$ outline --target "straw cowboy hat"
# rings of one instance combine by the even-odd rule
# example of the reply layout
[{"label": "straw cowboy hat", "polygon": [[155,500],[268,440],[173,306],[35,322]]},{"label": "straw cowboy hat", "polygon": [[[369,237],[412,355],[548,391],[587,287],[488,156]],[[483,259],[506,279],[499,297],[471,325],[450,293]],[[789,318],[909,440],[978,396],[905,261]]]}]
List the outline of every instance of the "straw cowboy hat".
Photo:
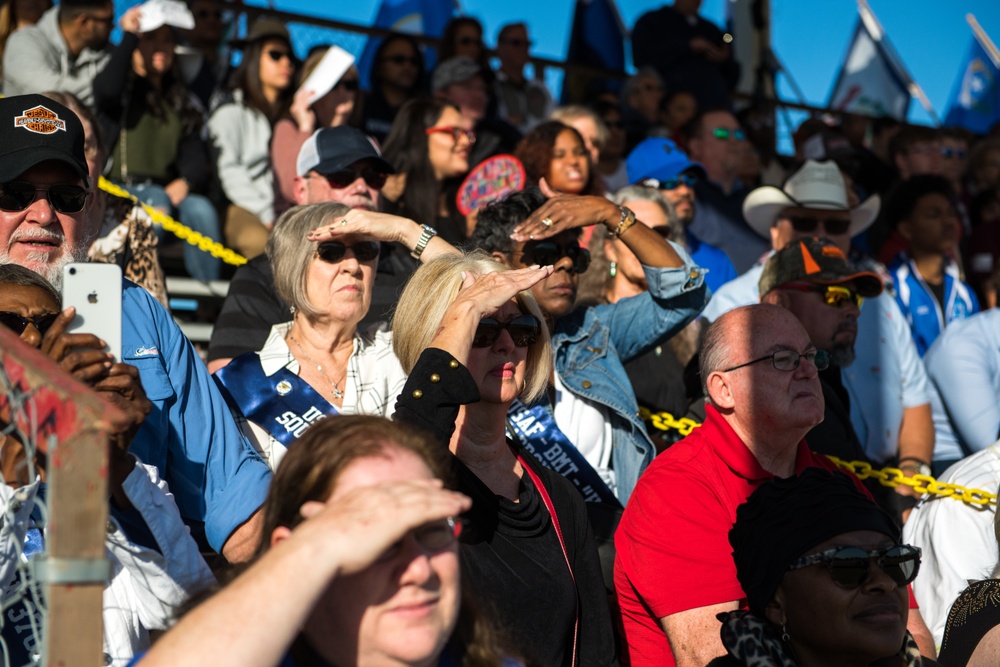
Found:
[{"label": "straw cowboy hat", "polygon": [[849,211],[852,219],[847,233],[852,237],[866,230],[876,220],[880,207],[879,195],[873,195],[853,209],[849,206],[844,179],[837,165],[831,161],[822,162],[807,160],[802,167],[787,180],[782,188],[771,186],[763,186],[755,189],[748,194],[743,204],[743,214],[751,228],[762,237],[769,238],[769,231],[781,211],[790,207],[798,207],[822,210]]}]

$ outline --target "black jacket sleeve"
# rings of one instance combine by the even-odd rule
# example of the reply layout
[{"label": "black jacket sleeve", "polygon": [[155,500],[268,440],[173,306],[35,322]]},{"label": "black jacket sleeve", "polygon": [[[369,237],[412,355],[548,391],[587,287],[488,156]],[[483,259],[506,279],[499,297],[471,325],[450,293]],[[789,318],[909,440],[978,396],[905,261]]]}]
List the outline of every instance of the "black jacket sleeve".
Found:
[{"label": "black jacket sleeve", "polygon": [[468,370],[448,353],[436,348],[427,348],[422,353],[409,375],[395,406],[394,420],[412,424],[430,433],[439,441],[446,444],[450,442],[460,406],[478,401],[480,397],[477,385]]},{"label": "black jacket sleeve", "polygon": [[93,82],[94,104],[98,113],[116,122],[120,121],[123,108],[123,93],[132,64],[132,55],[138,44],[138,37],[135,33],[125,32],[119,44],[113,49],[111,57],[105,67],[95,77]]},{"label": "black jacket sleeve", "polygon": [[192,193],[204,193],[210,176],[210,158],[206,144],[195,130],[183,136],[178,145],[174,165],[177,175],[185,179]]}]

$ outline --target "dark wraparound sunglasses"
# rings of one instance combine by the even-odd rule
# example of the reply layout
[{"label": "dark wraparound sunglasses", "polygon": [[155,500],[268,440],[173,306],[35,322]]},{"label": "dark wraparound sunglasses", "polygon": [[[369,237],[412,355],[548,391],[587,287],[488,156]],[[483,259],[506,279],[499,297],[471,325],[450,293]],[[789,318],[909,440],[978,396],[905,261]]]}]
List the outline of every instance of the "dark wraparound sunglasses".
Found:
[{"label": "dark wraparound sunglasses", "polygon": [[698,176],[691,174],[679,174],[676,178],[663,180],[654,178],[647,178],[640,182],[642,186],[656,189],[673,190],[682,185],[692,188],[698,183]]},{"label": "dark wraparound sunglasses", "polygon": [[580,274],[584,273],[589,266],[591,257],[588,249],[572,244],[561,246],[553,242],[541,241],[522,252],[522,262],[527,265],[536,264],[542,266],[555,265],[563,257],[568,257],[572,263],[571,269],[573,273]]},{"label": "dark wraparound sunglasses", "polygon": [[13,312],[4,311],[0,311],[0,324],[1,324],[19,335],[23,333],[29,324],[33,324],[40,334],[44,336],[54,323],[59,314],[58,313],[48,314],[31,317],[25,317]]},{"label": "dark wraparound sunglasses", "polygon": [[366,241],[360,242],[350,245],[335,241],[327,241],[320,244],[317,248],[317,254],[322,261],[329,263],[335,263],[341,261],[345,256],[348,249],[352,251],[356,259],[360,262],[365,262],[375,260],[379,255],[379,244],[374,241]]},{"label": "dark wraparound sunglasses", "polygon": [[490,347],[498,340],[503,330],[507,330],[517,347],[525,347],[536,342],[541,332],[541,324],[538,318],[531,315],[522,315],[503,323],[491,317],[482,318],[477,327],[472,344],[473,347],[480,348]]},{"label": "dark wraparound sunglasses", "polygon": [[70,184],[57,184],[44,188],[37,187],[31,183],[14,181],[0,185],[0,209],[7,211],[22,211],[28,208],[34,201],[38,192],[43,192],[53,209],[60,213],[76,213],[82,210],[86,204],[89,195],[88,190],[81,186]]},{"label": "dark wraparound sunglasses", "polygon": [[360,169],[348,169],[327,174],[320,174],[320,177],[325,178],[331,187],[337,189],[342,189],[347,187],[359,178],[362,178],[368,186],[377,189],[381,189],[385,184],[387,178],[387,174],[373,167],[364,167]]},{"label": "dark wraparound sunglasses", "polygon": [[821,219],[810,216],[791,216],[788,219],[796,232],[803,233],[814,233],[821,224],[828,235],[841,235],[847,232],[851,223],[851,219],[837,218],[833,218]]},{"label": "dark wraparound sunglasses", "polygon": [[267,55],[270,59],[275,62],[280,62],[284,58],[291,60],[293,60],[293,55],[288,51],[276,49],[266,50]]},{"label": "dark wraparound sunglasses", "polygon": [[897,586],[905,586],[912,582],[917,575],[921,561],[921,549],[908,545],[895,545],[881,550],[867,551],[858,547],[839,547],[799,558],[791,563],[788,569],[793,570],[819,563],[825,564],[835,583],[845,588],[856,588],[863,585],[869,578],[871,570],[870,566],[872,559],[882,571],[891,578]]}]

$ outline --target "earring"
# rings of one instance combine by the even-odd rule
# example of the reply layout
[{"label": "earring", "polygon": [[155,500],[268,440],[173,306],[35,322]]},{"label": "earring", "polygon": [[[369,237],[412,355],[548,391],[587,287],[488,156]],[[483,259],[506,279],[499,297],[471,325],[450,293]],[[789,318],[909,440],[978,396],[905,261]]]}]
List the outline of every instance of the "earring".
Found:
[{"label": "earring", "polygon": [[790,641],[790,637],[787,631],[785,624],[782,624],[782,633],[781,640],[787,643]]},{"label": "earring", "polygon": [[292,306],[289,306],[290,313],[294,320],[294,317],[296,312],[296,308],[294,305],[290,305]]},{"label": "earring", "polygon": [[526,387],[527,383],[526,384],[526,379],[523,379],[522,382],[522,387],[521,391],[519,395],[521,395],[526,391]]},{"label": "earring", "polygon": [[610,264],[610,270],[609,268],[610,275],[613,279],[617,274],[617,263],[613,261]]}]

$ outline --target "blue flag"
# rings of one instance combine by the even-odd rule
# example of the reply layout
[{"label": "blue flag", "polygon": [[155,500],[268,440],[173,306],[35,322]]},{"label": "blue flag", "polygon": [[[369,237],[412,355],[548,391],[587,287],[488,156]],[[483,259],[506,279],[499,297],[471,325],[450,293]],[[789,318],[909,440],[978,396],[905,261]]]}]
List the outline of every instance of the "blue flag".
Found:
[{"label": "blue flag", "polygon": [[[576,0],[573,22],[566,62],[601,68],[617,72],[625,72],[624,26],[613,0]],[[603,86],[604,82],[591,75],[576,73],[568,73],[563,85],[562,100],[564,104],[579,103],[588,98],[592,98],[595,91],[587,89],[593,85]],[[620,82],[608,82],[607,88],[617,91]]]},{"label": "blue flag", "polygon": [[1000,121],[1000,72],[978,40],[974,36],[971,46],[953,88],[950,105],[944,123],[949,126],[960,126],[976,133],[985,134],[995,122]]},{"label": "blue flag", "polygon": [[[455,7],[455,0],[382,0],[373,27],[435,38],[441,38],[445,27],[454,15]],[[374,55],[383,39],[371,37],[368,41],[357,63],[362,85],[366,89],[370,87],[370,75],[374,60]],[[434,54],[424,53],[425,67],[429,72],[434,64]]]}]

